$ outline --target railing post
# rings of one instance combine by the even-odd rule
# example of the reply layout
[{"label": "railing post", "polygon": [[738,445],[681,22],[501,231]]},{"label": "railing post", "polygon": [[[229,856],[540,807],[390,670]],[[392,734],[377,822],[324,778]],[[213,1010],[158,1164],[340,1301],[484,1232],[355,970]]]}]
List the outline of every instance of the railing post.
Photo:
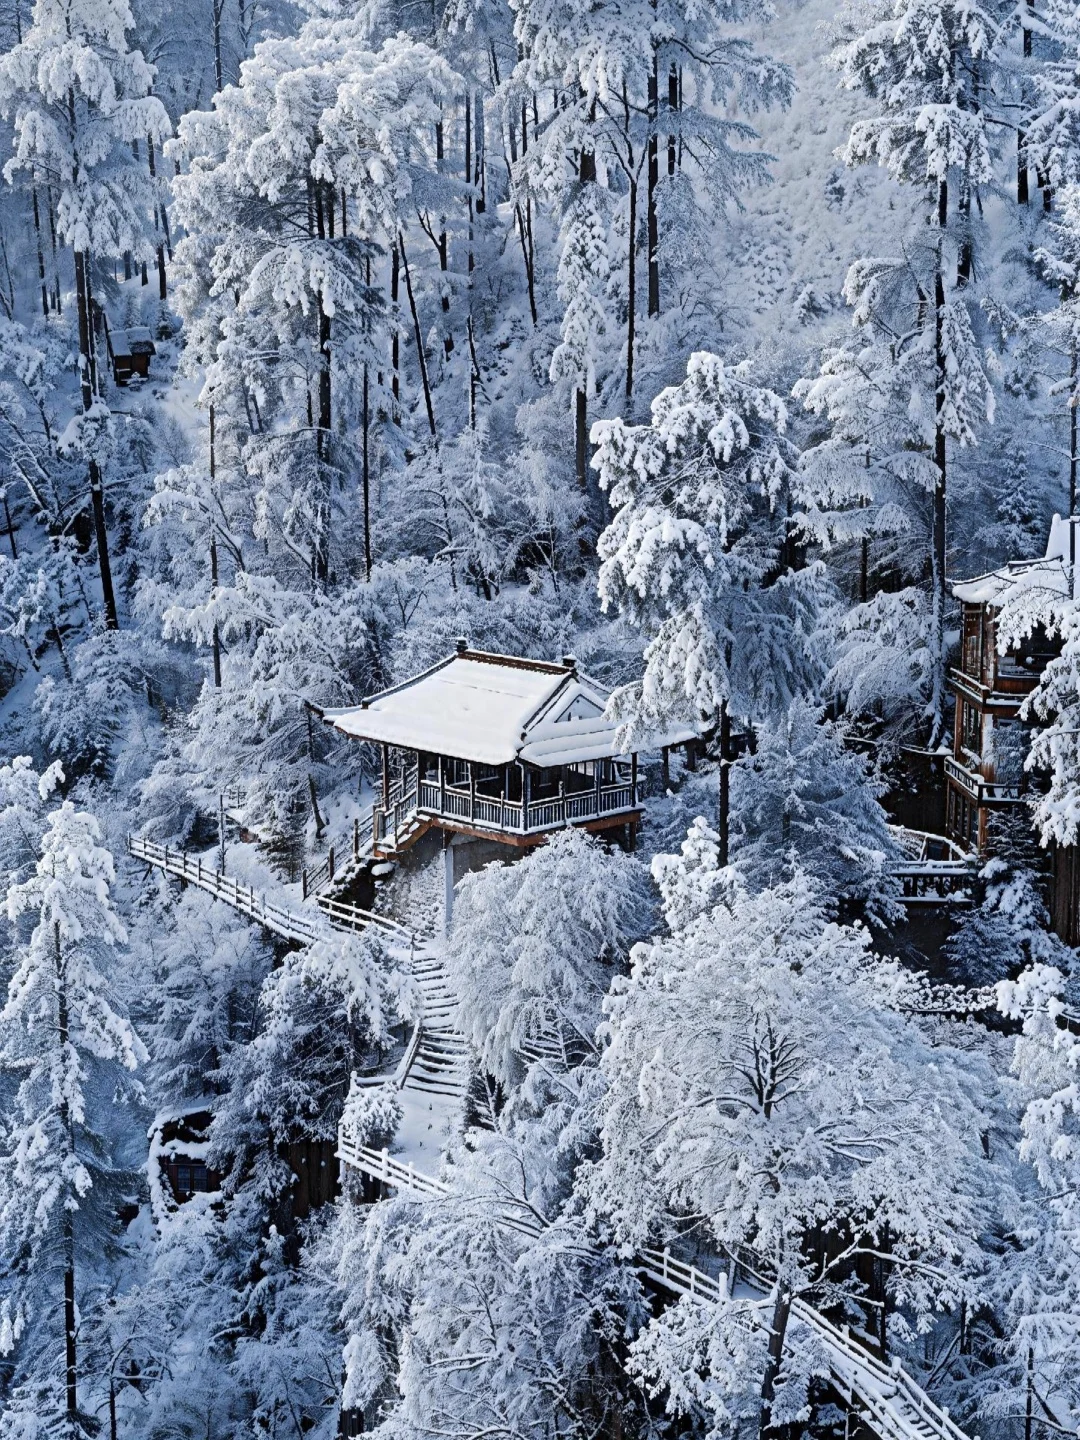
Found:
[{"label": "railing post", "polygon": [[670,1251],[668,1247],[664,1247],[663,1253],[662,1274],[665,1281],[668,1279]]},{"label": "railing post", "polygon": [[334,879],[335,864],[334,845],[330,845],[328,853],[328,878],[330,882]]},{"label": "railing post", "polygon": [[306,900],[308,896],[308,877],[306,867],[302,871],[302,875],[301,879],[302,883],[302,899]]},{"label": "railing post", "polygon": [[359,817],[354,817],[353,830],[353,854],[355,860],[359,857]]}]

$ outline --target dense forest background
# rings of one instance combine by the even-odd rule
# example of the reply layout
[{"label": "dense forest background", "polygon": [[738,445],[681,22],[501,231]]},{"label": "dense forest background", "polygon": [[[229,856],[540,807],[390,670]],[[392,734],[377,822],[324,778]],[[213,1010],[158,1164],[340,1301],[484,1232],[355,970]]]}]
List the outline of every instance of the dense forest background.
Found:
[{"label": "dense forest background", "polygon": [[[1047,930],[1044,846],[1075,844],[1080,792],[1080,613],[1069,596],[1025,596],[1001,636],[1051,635],[1058,650],[1030,713],[1041,797],[1003,824],[972,903],[920,932],[901,906],[889,813],[953,733],[946,677],[959,632],[949,581],[1044,552],[1053,516],[1076,512],[1080,249],[1080,11],[1066,0],[852,0],[429,0],[0,0],[0,851],[9,889],[0,964],[0,1437],[77,1435],[205,1439],[378,1433],[380,1440],[529,1440],[850,1432],[810,1332],[787,1319],[803,1296],[904,1366],[972,1435],[1047,1440],[1080,1424],[1080,1243],[1074,954]],[[449,1200],[374,1199],[352,1175],[334,1201],[298,1204],[300,1163],[332,1167],[339,1124],[382,1144],[399,1120],[391,1098],[351,1082],[396,1063],[417,1004],[407,956],[374,931],[288,948],[221,902],[132,861],[130,834],[198,852],[247,883],[291,897],[372,795],[379,757],[322,726],[311,707],[347,706],[449,654],[461,635],[476,649],[576,662],[610,690],[627,747],[685,725],[703,736],[698,764],[646,759],[647,815],[636,856],[568,831],[519,862],[467,878],[444,944],[440,875],[395,875],[382,898],[443,957],[475,1061],[470,1110],[449,1142]],[[768,1298],[658,1306],[633,1260],[647,1242],[765,1275]],[[181,1199],[162,1164],[179,1148],[214,1184]],[[118,356],[141,339],[154,345],[147,377],[118,380]],[[508,1228],[508,1203],[537,1223]]]}]

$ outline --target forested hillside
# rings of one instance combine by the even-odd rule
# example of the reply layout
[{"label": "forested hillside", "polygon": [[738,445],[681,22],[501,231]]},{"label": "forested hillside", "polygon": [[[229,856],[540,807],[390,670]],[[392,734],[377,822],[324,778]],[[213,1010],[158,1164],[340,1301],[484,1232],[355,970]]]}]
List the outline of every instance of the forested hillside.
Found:
[{"label": "forested hillside", "polygon": [[107,1435],[113,1440],[664,1440],[759,1436],[761,1440],[1048,1440],[1080,1430],[1080,582],[1075,578],[1080,334],[1080,7],[1064,0],[280,0],[0,0],[0,854],[7,900],[0,954],[0,1440]]}]

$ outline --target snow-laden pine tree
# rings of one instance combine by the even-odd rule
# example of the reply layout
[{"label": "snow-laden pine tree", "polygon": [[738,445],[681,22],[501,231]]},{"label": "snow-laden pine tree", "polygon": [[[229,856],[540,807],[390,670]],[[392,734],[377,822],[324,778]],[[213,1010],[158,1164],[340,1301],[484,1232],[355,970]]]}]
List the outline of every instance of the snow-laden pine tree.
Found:
[{"label": "snow-laden pine tree", "polygon": [[871,1323],[885,1335],[885,1315],[897,1308],[918,1321],[973,1294],[982,1261],[976,1239],[986,1211],[989,1179],[979,1142],[982,1096],[971,1058],[903,1012],[911,983],[897,965],[875,957],[865,928],[830,922],[820,889],[802,871],[755,895],[719,865],[715,841],[699,824],[680,857],[661,857],[653,865],[673,931],[634,949],[630,978],[616,981],[607,1006],[609,1039],[601,1064],[609,1086],[603,1109],[604,1154],[592,1182],[592,1200],[628,1244],[690,1242],[697,1227],[705,1226],[711,1243],[775,1280],[768,1302],[735,1296],[711,1310],[683,1302],[654,1321],[634,1346],[634,1368],[650,1385],[671,1386],[679,1410],[703,1409],[714,1425],[760,1414],[762,1431],[801,1417],[817,1362],[812,1342],[786,1332],[793,1297],[827,1295],[854,1317],[864,1288],[854,1273],[859,1255],[887,1261]]},{"label": "snow-laden pine tree", "polygon": [[373,420],[398,394],[397,366],[391,383],[381,274],[388,249],[400,258],[410,205],[419,203],[429,161],[422,140],[426,126],[438,121],[440,97],[453,88],[450,69],[430,48],[400,35],[372,50],[363,19],[309,20],[294,38],[263,41],[242,68],[239,82],[215,98],[215,109],[186,115],[172,150],[184,169],[174,183],[177,213],[191,234],[177,252],[185,276],[180,305],[192,325],[191,358],[206,367],[203,398],[250,430],[243,461],[258,478],[256,534],[275,549],[280,566],[308,571],[322,585],[346,565],[345,538],[359,533],[370,572]]},{"label": "snow-laden pine tree", "polygon": [[641,863],[618,850],[609,850],[583,831],[567,827],[514,866],[492,867],[460,883],[446,964],[459,1000],[459,1026],[474,1046],[485,1071],[505,1090],[521,1084],[531,1054],[546,1054],[568,1070],[599,1055],[596,1033],[610,979],[624,967],[629,942],[643,931],[648,910]]},{"label": "snow-laden pine tree", "polygon": [[155,69],[128,42],[134,22],[127,0],[35,0],[30,26],[19,43],[0,58],[0,112],[13,122],[13,152],[4,169],[8,181],[25,174],[32,185],[46,184],[56,191],[56,228],[59,241],[71,247],[74,258],[82,418],[73,446],[87,463],[106,624],[114,629],[118,622],[108,546],[101,460],[107,419],[95,339],[93,256],[154,258],[150,233],[158,214],[158,192],[137,150],[146,144],[160,147],[172,127],[162,102],[151,94]]},{"label": "snow-laden pine tree", "polygon": [[[973,279],[979,191],[993,178],[990,119],[984,102],[1000,20],[993,8],[948,0],[888,0],[847,17],[848,36],[831,57],[846,89],[863,91],[877,113],[854,123],[842,157],[849,166],[877,163],[914,192],[913,225],[901,255],[865,258],[852,266],[844,289],[858,327],[871,343],[828,357],[823,384],[803,397],[816,409],[825,413],[864,404],[869,413],[889,411],[888,461],[913,488],[922,487],[928,496],[931,686],[927,713],[932,744],[941,739],[945,702],[946,588],[949,450],[977,443],[982,426],[993,417],[993,398],[965,294]],[[898,445],[897,425],[909,433]]]},{"label": "snow-laden pine tree", "polygon": [[1005,1351],[1013,1372],[1012,1385],[1003,1376],[1002,1386],[1013,1405],[1054,1424],[1073,1422],[1080,1408],[1080,1208],[1078,1204],[1077,1139],[1080,1116],[1076,1079],[1080,1050],[1075,1032],[1076,974],[1039,961],[1016,978],[998,983],[998,1004],[1006,1016],[1022,1023],[1022,1033],[1015,1041],[1012,1067],[1021,1114],[1020,1158],[1031,1167],[1041,1192],[1038,1203],[1029,1204],[1018,1228],[1019,1255],[1010,1267],[1012,1283],[1006,1307],[1010,1324]]},{"label": "snow-laden pine tree", "polygon": [[756,749],[732,767],[732,861],[750,889],[763,889],[774,883],[794,864],[817,883],[826,905],[853,902],[864,905],[870,918],[877,920],[901,919],[898,883],[889,870],[900,858],[879,800],[886,787],[869,774],[865,756],[847,746],[845,729],[800,697],[778,721],[758,727]]},{"label": "snow-laden pine tree", "polygon": [[[721,732],[721,751],[731,718],[756,722],[781,715],[798,693],[814,692],[822,675],[822,656],[817,640],[819,613],[827,585],[822,566],[795,567],[791,455],[786,439],[787,409],[777,394],[753,382],[747,366],[729,366],[718,356],[701,351],[690,358],[685,380],[654,398],[650,423],[630,426],[621,419],[598,422],[591,433],[598,450],[594,462],[615,514],[599,540],[599,591],[605,612],[621,613],[647,637],[642,681],[617,690],[611,705],[626,740],[680,726]],[[720,833],[727,828],[722,788]]]},{"label": "snow-laden pine tree", "polygon": [[0,1066],[19,1076],[14,1104],[0,1131],[0,1238],[5,1261],[0,1339],[24,1375],[35,1372],[48,1387],[72,1434],[81,1424],[78,1399],[79,1277],[83,1265],[92,1271],[111,1243],[110,1220],[120,1194],[107,1139],[109,1127],[102,1103],[116,1086],[116,1068],[131,1070],[148,1055],[122,1011],[109,976],[111,954],[127,937],[109,894],[115,871],[95,818],[66,801],[48,816],[35,873],[7,889],[7,914],[22,936],[0,1017]]}]

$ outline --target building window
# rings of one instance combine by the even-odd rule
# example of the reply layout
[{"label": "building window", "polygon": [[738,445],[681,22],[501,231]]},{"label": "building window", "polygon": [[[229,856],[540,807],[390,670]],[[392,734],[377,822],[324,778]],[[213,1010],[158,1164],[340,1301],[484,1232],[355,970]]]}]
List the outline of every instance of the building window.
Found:
[{"label": "building window", "polygon": [[982,718],[981,713],[977,707],[965,700],[962,704],[961,717],[961,742],[964,749],[976,756],[981,756],[982,742]]}]

